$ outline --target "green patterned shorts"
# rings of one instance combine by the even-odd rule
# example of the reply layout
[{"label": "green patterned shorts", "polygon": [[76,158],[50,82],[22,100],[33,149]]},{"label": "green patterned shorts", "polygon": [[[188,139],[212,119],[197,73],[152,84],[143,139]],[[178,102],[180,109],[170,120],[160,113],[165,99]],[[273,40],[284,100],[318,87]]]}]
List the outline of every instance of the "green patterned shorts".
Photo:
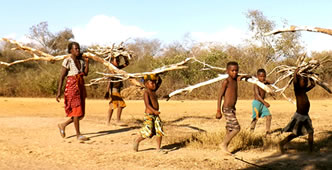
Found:
[{"label": "green patterned shorts", "polygon": [[143,124],[144,124],[140,131],[141,134],[143,138],[150,138],[155,135],[159,137],[165,135],[163,131],[162,124],[160,117],[158,115],[154,115],[145,113],[144,120]]}]

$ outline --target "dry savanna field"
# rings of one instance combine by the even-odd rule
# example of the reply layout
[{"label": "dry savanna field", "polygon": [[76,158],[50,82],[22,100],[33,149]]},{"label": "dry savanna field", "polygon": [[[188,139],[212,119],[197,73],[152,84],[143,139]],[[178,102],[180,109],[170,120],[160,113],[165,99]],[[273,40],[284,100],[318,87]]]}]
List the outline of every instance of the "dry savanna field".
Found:
[{"label": "dry savanna field", "polygon": [[242,129],[230,145],[230,149],[236,156],[226,156],[222,155],[218,146],[222,141],[225,130],[225,119],[215,120],[216,101],[166,101],[160,100],[161,118],[164,122],[164,129],[167,135],[163,138],[162,145],[167,154],[155,151],[156,144],[154,138],[142,142],[139,148],[139,152],[133,152],[132,144],[142,123],[144,108],[143,100],[128,101],[122,115],[123,125],[113,125],[109,126],[105,125],[108,101],[87,99],[86,117],[81,121],[81,132],[91,139],[83,143],[79,143],[74,136],[75,132],[73,125],[69,125],[66,130],[66,138],[61,138],[56,124],[65,120],[63,100],[58,104],[53,98],[0,98],[0,169],[262,169],[328,169],[332,167],[332,119],[331,115],[332,107],[332,100],[312,100],[310,113],[315,131],[314,137],[315,143],[314,153],[307,153],[307,136],[300,137],[286,146],[286,154],[282,155],[277,152],[277,142],[288,134],[281,134],[279,129],[286,125],[295,111],[295,105],[283,100],[270,100],[272,117],[272,136],[264,137],[265,119],[259,120],[254,134],[248,131],[251,119],[251,100],[239,100],[237,104],[237,115]]}]

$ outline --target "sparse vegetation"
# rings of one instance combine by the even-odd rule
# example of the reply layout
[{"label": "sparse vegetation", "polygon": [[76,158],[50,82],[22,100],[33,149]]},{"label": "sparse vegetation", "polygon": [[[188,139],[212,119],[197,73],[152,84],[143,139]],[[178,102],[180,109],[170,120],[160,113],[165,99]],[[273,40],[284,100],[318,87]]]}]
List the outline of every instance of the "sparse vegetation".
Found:
[{"label": "sparse vegetation", "polygon": [[[126,43],[127,48],[133,51],[135,55],[129,66],[124,69],[128,72],[135,72],[150,71],[161,66],[178,62],[193,54],[200,60],[215,66],[224,67],[227,62],[234,60],[238,62],[240,66],[240,72],[255,75],[257,68],[264,68],[269,72],[277,65],[283,64],[294,65],[296,57],[304,53],[305,49],[301,46],[300,39],[300,33],[287,33],[279,36],[267,37],[262,34],[265,32],[270,31],[276,27],[276,24],[265,17],[261,11],[253,10],[247,13],[247,17],[249,21],[249,30],[253,32],[253,37],[241,46],[235,46],[220,44],[188,43],[188,39],[181,42],[175,42],[164,46],[159,40],[135,39]],[[3,83],[0,84],[0,96],[45,97],[53,97],[55,96],[61,62],[57,62],[53,64],[42,62],[30,62],[16,65],[9,68],[0,67],[0,79]],[[41,22],[40,24],[31,27],[29,37],[37,43],[28,45],[54,55],[63,54],[66,52],[66,45],[70,39],[74,36],[69,28],[55,33],[51,33],[46,22]],[[190,65],[189,69],[170,72],[161,76],[164,80],[158,94],[163,96],[177,89],[215,77],[219,73],[214,71],[203,71],[201,65],[195,63]],[[216,99],[216,90],[220,83],[217,83],[194,90],[192,93],[185,96],[177,96],[172,99]],[[25,58],[28,54],[16,51],[11,51],[11,46],[5,43],[0,50],[0,61],[13,61],[21,58]],[[105,91],[105,84],[101,84],[94,86],[88,87],[88,98],[102,98]],[[252,86],[245,83],[240,83],[239,94],[239,99],[248,99],[253,97]],[[85,79],[86,81],[98,77],[95,71],[106,71],[104,67],[100,64],[92,61],[91,63],[89,76]],[[314,93],[310,93],[310,98],[327,98],[331,96],[319,87],[314,89]],[[331,67],[327,66],[320,70],[321,76],[326,82],[331,83]],[[332,57],[332,51],[326,51],[324,52],[312,52],[311,57]],[[285,94],[292,97],[292,90],[288,89]],[[274,75],[268,78],[274,79]],[[135,97],[131,96],[130,99],[135,99]],[[283,23],[287,26],[287,21]],[[140,98],[138,95],[136,99]]]}]

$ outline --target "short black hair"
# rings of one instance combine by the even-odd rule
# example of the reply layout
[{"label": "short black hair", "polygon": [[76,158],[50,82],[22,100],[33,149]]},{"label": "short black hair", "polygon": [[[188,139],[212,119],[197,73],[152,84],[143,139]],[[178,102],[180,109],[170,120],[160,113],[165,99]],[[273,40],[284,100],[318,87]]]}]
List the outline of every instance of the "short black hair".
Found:
[{"label": "short black hair", "polygon": [[231,61],[227,63],[227,68],[230,66],[239,66],[237,62],[233,61]]},{"label": "short black hair", "polygon": [[68,52],[69,54],[71,50],[73,46],[74,45],[75,45],[80,48],[80,47],[79,43],[75,42],[70,42],[68,45]]},{"label": "short black hair", "polygon": [[257,70],[257,76],[260,72],[261,73],[267,74],[266,73],[265,69],[262,68]]}]

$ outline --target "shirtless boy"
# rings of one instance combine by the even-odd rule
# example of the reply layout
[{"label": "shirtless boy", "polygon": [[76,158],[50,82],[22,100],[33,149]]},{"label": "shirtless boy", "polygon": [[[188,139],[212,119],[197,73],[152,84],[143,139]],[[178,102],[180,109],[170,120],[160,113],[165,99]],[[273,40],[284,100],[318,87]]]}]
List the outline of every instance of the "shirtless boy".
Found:
[{"label": "shirtless boy", "polygon": [[235,106],[237,101],[237,89],[238,87],[237,82],[241,80],[243,78],[248,78],[251,76],[238,76],[239,67],[237,62],[228,62],[227,65],[227,74],[230,76],[222,82],[218,97],[217,108],[216,118],[218,119],[222,119],[221,108],[222,98],[224,98],[223,106],[222,107],[222,111],[226,119],[226,134],[223,141],[221,145],[222,152],[228,155],[231,155],[231,152],[228,151],[228,146],[233,137],[240,131],[240,126],[237,120],[236,115],[236,110]]},{"label": "shirtless boy", "polygon": [[[254,99],[252,103],[252,114],[253,112],[252,119],[253,119],[251,123],[250,130],[253,131],[254,131],[258,118],[263,117],[261,118],[266,117],[266,135],[270,134],[271,121],[272,117],[268,108],[270,107],[270,104],[264,100],[266,92],[257,85],[255,83],[254,88]],[[266,71],[263,69],[258,69],[257,73],[257,77],[259,81],[265,84],[272,84],[272,82],[267,80],[266,79]]]},{"label": "shirtless boy", "polygon": [[159,116],[160,112],[159,109],[159,105],[156,93],[162,82],[161,78],[157,75],[152,74],[148,75],[144,75],[144,84],[146,88],[145,92],[144,93],[145,113],[144,120],[144,124],[139,133],[139,138],[135,139],[133,148],[137,153],[139,144],[143,139],[150,138],[155,135],[156,136],[157,146],[157,151],[160,151],[162,136],[164,136],[164,133],[162,128],[162,124],[161,120]]},{"label": "shirtless boy", "polygon": [[[295,71],[294,76],[294,80],[293,80],[295,96],[296,98],[296,105],[297,109],[291,120],[287,126],[282,130],[285,132],[292,132],[292,134],[288,135],[286,138],[279,142],[279,148],[281,153],[284,153],[284,145],[291,141],[291,140],[295,138],[303,135],[308,134],[309,151],[312,152],[313,150],[313,137],[314,129],[313,129],[311,120],[309,116],[310,103],[308,97],[306,93],[312,89],[315,85],[315,84],[314,80],[302,76],[298,74],[299,68]],[[308,82],[310,79],[310,86],[308,86]]]}]

